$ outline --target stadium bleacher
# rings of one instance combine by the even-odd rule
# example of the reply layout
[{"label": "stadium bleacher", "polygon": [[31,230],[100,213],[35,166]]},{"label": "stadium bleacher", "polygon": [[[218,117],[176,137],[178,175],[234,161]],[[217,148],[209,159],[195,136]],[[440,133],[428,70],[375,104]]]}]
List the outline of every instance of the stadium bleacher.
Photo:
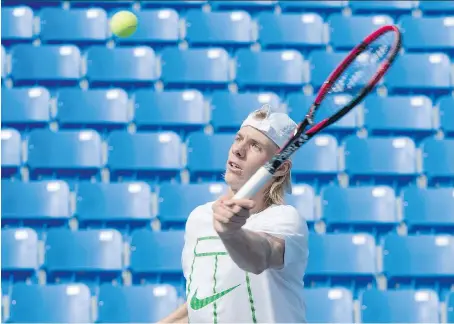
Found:
[{"label": "stadium bleacher", "polygon": [[[454,1],[214,1],[204,0],[154,1],[62,1],[2,0],[2,117],[1,121],[2,225],[2,321],[70,323],[156,322],[179,305],[185,297],[185,284],[181,266],[184,224],[193,207],[217,198],[226,185],[222,181],[227,150],[244,116],[266,103],[298,120],[303,116],[326,77],[351,48],[372,30],[393,22],[402,28],[404,49],[379,87],[350,114],[305,145],[293,158],[293,193],[286,198],[308,221],[310,254],[305,283],[308,322],[399,322],[454,323]],[[129,39],[113,37],[108,27],[109,18],[118,10],[133,10],[139,19],[139,28]],[[337,93],[328,96],[326,113],[347,101],[347,94]]]}]

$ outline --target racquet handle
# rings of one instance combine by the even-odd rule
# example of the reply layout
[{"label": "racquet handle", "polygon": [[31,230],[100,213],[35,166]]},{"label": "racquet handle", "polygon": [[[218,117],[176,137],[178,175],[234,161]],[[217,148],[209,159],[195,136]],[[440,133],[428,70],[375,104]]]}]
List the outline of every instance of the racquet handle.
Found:
[{"label": "racquet handle", "polygon": [[256,195],[268,181],[272,178],[272,174],[268,170],[262,166],[256,172],[241,188],[234,196],[233,199],[249,199]]}]

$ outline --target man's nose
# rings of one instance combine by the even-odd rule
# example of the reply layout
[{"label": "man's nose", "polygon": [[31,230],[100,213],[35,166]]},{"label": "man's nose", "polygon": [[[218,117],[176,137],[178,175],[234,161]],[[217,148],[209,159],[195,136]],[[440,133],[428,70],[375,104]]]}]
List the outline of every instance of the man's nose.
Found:
[{"label": "man's nose", "polygon": [[233,152],[237,157],[244,158],[246,154],[246,149],[244,144],[243,143],[239,143],[234,145],[232,150]]}]

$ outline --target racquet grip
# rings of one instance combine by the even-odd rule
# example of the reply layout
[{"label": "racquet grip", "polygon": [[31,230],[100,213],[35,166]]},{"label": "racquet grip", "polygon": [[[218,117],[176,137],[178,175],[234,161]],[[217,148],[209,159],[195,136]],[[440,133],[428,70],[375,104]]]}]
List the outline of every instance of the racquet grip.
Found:
[{"label": "racquet grip", "polygon": [[262,166],[261,168],[257,170],[255,174],[248,180],[234,196],[233,199],[249,199],[256,195],[268,181],[272,178],[272,174],[268,170]]}]

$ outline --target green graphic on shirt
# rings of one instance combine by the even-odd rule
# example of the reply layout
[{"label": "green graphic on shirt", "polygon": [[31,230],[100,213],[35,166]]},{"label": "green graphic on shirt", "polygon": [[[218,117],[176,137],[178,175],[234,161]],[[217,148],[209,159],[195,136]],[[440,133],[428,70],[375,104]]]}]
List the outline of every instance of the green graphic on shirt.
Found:
[{"label": "green graphic on shirt", "polygon": [[239,284],[235,286],[218,293],[215,294],[202,299],[197,298],[197,288],[196,290],[192,298],[191,297],[190,305],[192,309],[197,310],[203,308],[221,298],[235,289],[241,285],[242,284]]}]

